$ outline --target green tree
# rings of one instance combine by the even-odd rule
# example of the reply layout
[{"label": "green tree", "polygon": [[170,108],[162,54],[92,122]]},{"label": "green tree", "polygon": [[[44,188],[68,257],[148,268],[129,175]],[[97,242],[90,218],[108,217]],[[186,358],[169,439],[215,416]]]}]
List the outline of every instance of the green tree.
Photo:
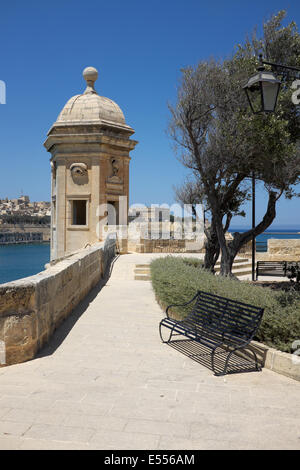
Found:
[{"label": "green tree", "polygon": [[[176,201],[183,205],[187,204],[192,206],[193,213],[196,217],[196,210],[195,206],[202,203],[204,215],[204,232],[206,236],[205,245],[204,268],[209,270],[214,273],[215,271],[215,266],[220,254],[220,248],[214,220],[214,216],[211,210],[203,187],[199,178],[197,178],[197,174],[195,174],[193,179],[188,179],[182,184],[174,187]],[[247,191],[236,191],[235,196],[226,207],[222,207],[222,213],[225,218],[224,232],[227,233],[232,217],[235,215],[245,216],[244,210],[243,212],[240,207],[247,197]],[[210,223],[207,224],[208,217],[210,217]]]},{"label": "green tree", "polygon": [[[271,115],[252,115],[242,89],[248,78],[255,73],[258,64],[257,53],[262,51],[268,60],[297,65],[300,57],[300,38],[295,23],[291,23],[287,26],[281,26],[286,12],[280,12],[264,24],[263,38],[258,39],[256,33],[242,45],[238,44],[232,57],[222,62],[212,60],[201,62],[195,67],[183,68],[176,106],[170,106],[171,116],[169,132],[175,143],[181,161],[201,183],[202,189],[211,214],[213,229],[216,233],[221,253],[221,274],[230,276],[234,259],[241,247],[250,240],[264,231],[273,221],[276,215],[276,203],[282,195],[288,198],[295,196],[294,187],[299,182],[300,168],[300,155],[297,143],[300,133],[299,117],[291,102],[291,93],[289,83],[285,81],[282,88],[276,113]],[[226,242],[225,234],[230,224],[231,217],[238,211],[243,201],[249,197],[249,179],[253,173],[258,181],[263,182],[266,190],[267,200],[266,210],[264,216],[254,229],[243,233],[234,233],[232,242]],[[287,58],[281,61],[284,50]]]}]

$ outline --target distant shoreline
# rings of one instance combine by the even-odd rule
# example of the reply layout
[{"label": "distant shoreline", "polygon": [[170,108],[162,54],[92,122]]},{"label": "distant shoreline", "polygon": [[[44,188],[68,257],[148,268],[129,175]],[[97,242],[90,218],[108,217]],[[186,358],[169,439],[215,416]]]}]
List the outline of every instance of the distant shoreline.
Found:
[{"label": "distant shoreline", "polygon": [[264,233],[264,234],[281,235],[296,235],[300,234],[300,232],[296,231],[290,232],[273,232],[267,231],[262,233]]},{"label": "distant shoreline", "polygon": [[38,240],[34,241],[30,240],[32,241],[26,241],[8,242],[2,242],[1,241],[0,246],[5,246],[20,245],[37,244],[50,244],[50,239],[49,241],[45,240],[39,241]]},{"label": "distant shoreline", "polygon": [[[299,230],[295,230],[293,231],[266,231],[261,233],[260,235],[264,234],[277,235],[300,235],[300,231]],[[251,228],[246,228],[248,229],[229,229],[229,232],[245,232],[249,230],[251,230]]]}]

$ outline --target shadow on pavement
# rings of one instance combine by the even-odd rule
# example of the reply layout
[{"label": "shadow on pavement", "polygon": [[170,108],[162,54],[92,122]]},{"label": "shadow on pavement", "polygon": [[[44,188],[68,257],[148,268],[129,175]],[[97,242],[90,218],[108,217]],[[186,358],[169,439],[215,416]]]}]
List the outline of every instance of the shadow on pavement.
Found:
[{"label": "shadow on pavement", "polygon": [[75,308],[69,315],[58,327],[54,332],[49,341],[42,349],[38,352],[33,360],[47,356],[52,355],[56,350],[63,342],[70,332],[78,320],[81,316],[87,309],[92,301],[96,298],[99,293],[108,281],[111,275],[113,268],[114,264],[120,256],[116,256],[111,262],[106,274],[98,283],[88,294]]},{"label": "shadow on pavement", "polygon": [[[174,340],[164,344],[166,344],[201,365],[213,371],[211,363],[211,350],[196,341],[188,339],[183,340]],[[227,374],[246,372],[257,371],[254,361],[251,361],[241,357],[236,354],[232,354],[227,370]],[[215,354],[214,364],[217,373],[223,371],[226,357],[228,352],[220,348]]]}]

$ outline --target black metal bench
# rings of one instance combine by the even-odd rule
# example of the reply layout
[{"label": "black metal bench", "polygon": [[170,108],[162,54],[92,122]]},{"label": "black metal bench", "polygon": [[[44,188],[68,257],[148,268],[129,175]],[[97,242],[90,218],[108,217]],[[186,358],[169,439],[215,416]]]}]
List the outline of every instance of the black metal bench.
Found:
[{"label": "black metal bench", "polygon": [[277,276],[286,277],[288,273],[288,268],[291,266],[296,264],[296,262],[288,261],[257,261],[256,274],[256,281],[258,278],[258,276]]},{"label": "black metal bench", "polygon": [[[165,343],[170,343],[173,335],[183,335],[189,339],[194,340],[211,349],[211,364],[213,372],[217,375],[222,375],[226,374],[230,358],[235,351],[248,349],[253,353],[255,361],[255,366],[256,370],[261,370],[254,350],[248,347],[249,343],[253,338],[260,324],[263,314],[264,309],[222,297],[209,293],[198,291],[196,295],[187,303],[169,305],[166,310],[166,317],[160,322],[159,329],[161,340]],[[169,309],[176,306],[186,306],[193,303],[192,309],[183,320],[175,320],[169,316]],[[226,357],[224,368],[221,372],[216,370],[214,362],[217,348],[222,348],[222,352],[226,352]],[[171,330],[168,340],[164,340],[162,334],[162,326]]]}]

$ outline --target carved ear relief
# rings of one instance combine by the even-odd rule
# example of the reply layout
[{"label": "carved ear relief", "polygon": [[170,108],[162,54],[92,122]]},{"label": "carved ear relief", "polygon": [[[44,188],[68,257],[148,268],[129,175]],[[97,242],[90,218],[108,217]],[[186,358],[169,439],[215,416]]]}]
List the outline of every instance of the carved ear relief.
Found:
[{"label": "carved ear relief", "polygon": [[111,176],[117,176],[117,175],[119,171],[119,167],[118,160],[116,158],[112,158],[111,160],[112,174]]}]

